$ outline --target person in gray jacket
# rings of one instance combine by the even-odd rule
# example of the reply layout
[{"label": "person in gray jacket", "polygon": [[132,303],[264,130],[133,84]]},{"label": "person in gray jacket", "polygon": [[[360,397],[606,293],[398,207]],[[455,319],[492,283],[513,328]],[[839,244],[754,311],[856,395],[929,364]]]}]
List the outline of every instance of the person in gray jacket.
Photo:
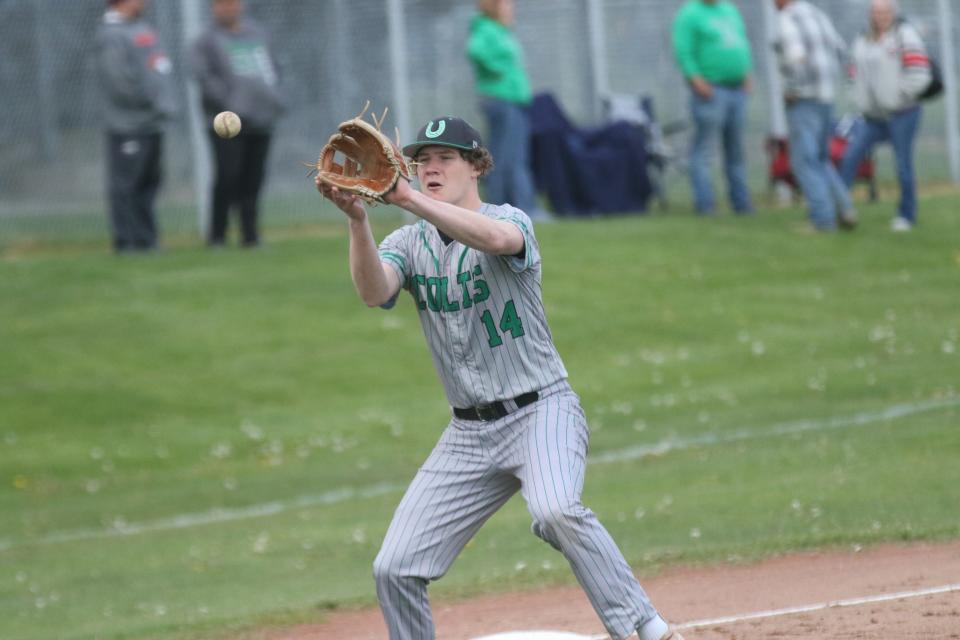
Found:
[{"label": "person in gray jacket", "polygon": [[[216,175],[213,186],[211,222],[208,232],[208,245],[221,247],[226,241],[230,208],[236,206],[239,210],[242,247],[259,246],[259,203],[273,127],[284,111],[285,101],[280,85],[277,65],[266,33],[256,22],[245,16],[243,0],[212,0],[211,6],[214,22],[194,43],[192,54],[193,71],[200,87],[216,164]],[[212,129],[213,117],[224,110],[234,111],[242,120],[242,129],[238,136],[229,139],[219,138]]]},{"label": "person in gray jacket", "polygon": [[855,40],[853,49],[855,101],[864,117],[855,128],[840,167],[841,176],[848,185],[853,184],[859,164],[879,142],[890,141],[894,152],[897,177],[901,192],[897,215],[891,220],[891,230],[899,232],[910,231],[916,223],[917,204],[913,152],[914,141],[920,124],[922,113],[919,97],[931,82],[933,69],[923,40],[914,26],[898,17],[898,6],[896,0],[873,0],[871,4],[870,31]]},{"label": "person in gray jacket", "polygon": [[98,31],[96,42],[96,59],[104,97],[103,115],[107,141],[108,198],[114,249],[117,253],[154,250],[158,245],[158,233],[154,211],[155,198],[162,181],[163,124],[176,112],[176,94],[172,79],[172,66],[154,30],[141,19],[148,0],[107,0],[108,7]]}]

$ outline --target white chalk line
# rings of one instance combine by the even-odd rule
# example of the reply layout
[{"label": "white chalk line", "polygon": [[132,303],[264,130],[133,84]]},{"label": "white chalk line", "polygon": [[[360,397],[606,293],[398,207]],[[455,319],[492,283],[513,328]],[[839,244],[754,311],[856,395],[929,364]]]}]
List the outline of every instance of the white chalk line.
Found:
[{"label": "white chalk line", "polygon": [[0,541],[0,553],[19,546],[36,545],[49,545],[84,540],[138,535],[153,532],[179,529],[212,524],[217,524],[278,514],[294,509],[334,504],[353,499],[370,498],[402,490],[404,486],[393,484],[380,484],[360,489],[346,488],[312,496],[302,496],[289,501],[276,501],[237,508],[219,508],[203,513],[183,514],[147,523],[120,523],[107,529],[92,529],[53,533],[36,539],[15,542],[7,541]]},{"label": "white chalk line", "polygon": [[[680,630],[693,629],[767,618],[779,617],[796,614],[813,612],[836,608],[859,606],[960,591],[960,583],[939,586],[916,590],[829,601],[813,604],[754,612],[675,624],[674,626]],[[603,635],[591,636],[591,640],[609,640],[609,635]]]},{"label": "white chalk line", "polygon": [[[200,513],[188,513],[144,523],[120,523],[107,528],[56,532],[32,539],[14,541],[0,539],[0,553],[19,547],[32,545],[43,546],[77,541],[127,536],[229,522],[273,515],[296,509],[341,503],[350,500],[371,498],[404,491],[406,484],[382,483],[364,488],[343,488],[321,494],[304,496],[284,501],[275,501],[235,508],[219,508]],[[634,446],[589,456],[588,464],[604,464],[636,460],[691,448],[711,446],[754,439],[799,434],[812,431],[862,426],[896,419],[924,412],[960,406],[960,397],[893,405],[882,410],[820,420],[810,419],[778,424],[764,429],[745,429],[729,432],[708,434],[687,438],[670,437],[657,443]]]},{"label": "white chalk line", "polygon": [[777,424],[762,430],[746,429],[715,434],[709,434],[688,438],[667,439],[655,444],[631,447],[591,456],[588,462],[595,464],[633,460],[699,446],[709,446],[759,438],[801,434],[810,431],[861,426],[874,423],[893,420],[915,414],[940,409],[960,406],[960,398],[945,399],[894,405],[875,412],[865,412],[843,417],[836,417],[818,420],[810,419]]}]

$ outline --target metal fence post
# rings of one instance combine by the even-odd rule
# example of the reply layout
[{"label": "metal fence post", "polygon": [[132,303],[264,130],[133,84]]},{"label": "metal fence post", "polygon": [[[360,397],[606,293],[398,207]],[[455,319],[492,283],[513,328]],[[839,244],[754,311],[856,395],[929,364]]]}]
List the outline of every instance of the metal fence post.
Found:
[{"label": "metal fence post", "polygon": [[397,126],[400,130],[402,135],[411,135],[411,110],[409,86],[407,71],[407,47],[405,37],[405,20],[402,0],[386,0],[388,16],[388,30],[392,86],[395,120]]},{"label": "metal fence post", "polygon": [[50,31],[56,26],[43,18],[53,11],[49,4],[41,1],[34,4],[34,11],[31,17],[37,54],[37,66],[35,76],[37,87],[37,115],[39,123],[38,131],[41,144],[40,148],[43,159],[49,161],[56,157],[59,146],[61,132],[57,120],[57,100],[55,70],[56,66],[53,53],[55,36]]},{"label": "metal fence post", "polygon": [[[197,214],[198,233],[202,239],[206,237],[208,226],[210,202],[211,167],[210,150],[206,141],[207,125],[204,121],[204,117],[199,90],[195,82],[187,80],[186,84],[188,129],[189,133]],[[203,29],[201,6],[202,0],[181,0],[180,6],[182,14],[182,30],[183,42],[190,46]]]},{"label": "metal fence post", "polygon": [[960,184],[960,127],[960,109],[958,109],[957,62],[954,51],[953,42],[953,20],[951,4],[951,0],[939,0],[939,15],[944,86],[946,120],[947,149],[950,173],[953,183]]},{"label": "metal fence post", "polygon": [[[400,131],[402,136],[412,136],[416,134],[411,130],[411,109],[409,83],[407,73],[407,48],[405,36],[405,21],[402,0],[386,0],[392,88],[394,107],[395,122]],[[413,214],[403,210],[404,221],[412,222],[414,218]],[[399,143],[403,145],[403,137]],[[387,133],[390,138],[394,137]]]},{"label": "metal fence post", "polygon": [[782,81],[773,52],[769,47],[778,29],[777,23],[778,19],[777,11],[770,2],[763,2],[764,20],[764,27],[763,36],[766,40],[759,45],[760,51],[755,52],[755,59],[763,58],[766,62],[766,79],[768,108],[770,116],[770,134],[775,137],[782,138],[787,136],[787,129],[785,107],[783,99],[783,92]]},{"label": "metal fence post", "polygon": [[609,80],[606,53],[606,33],[604,19],[603,4],[604,0],[586,0],[587,8],[588,49],[590,58],[591,84],[594,95],[592,101],[594,118],[598,121],[602,118],[603,113],[602,100],[609,94]]}]

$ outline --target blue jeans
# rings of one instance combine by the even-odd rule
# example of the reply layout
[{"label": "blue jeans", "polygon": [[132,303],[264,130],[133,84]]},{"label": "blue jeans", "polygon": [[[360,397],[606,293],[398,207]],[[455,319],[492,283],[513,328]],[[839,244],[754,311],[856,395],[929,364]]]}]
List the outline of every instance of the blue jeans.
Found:
[{"label": "blue jeans", "polygon": [[691,111],[694,124],[694,135],[690,151],[689,167],[694,197],[694,204],[698,213],[709,214],[715,210],[715,200],[711,175],[711,159],[714,140],[719,135],[722,142],[724,166],[731,206],[737,213],[750,213],[753,208],[746,180],[746,167],[743,141],[746,122],[746,106],[747,94],[743,89],[714,85],[712,98],[704,99],[695,93],[691,94]]},{"label": "blue jeans", "polygon": [[530,124],[527,109],[517,104],[493,98],[484,98],[481,107],[487,119],[488,127],[486,146],[493,157],[495,165],[493,171],[485,177],[484,200],[492,204],[500,204],[509,203],[532,216],[537,211],[536,194],[530,169],[529,154]]},{"label": "blue jeans", "polygon": [[847,186],[841,179],[829,157],[829,141],[832,133],[833,109],[832,104],[806,99],[793,102],[787,108],[791,168],[808,204],[810,220],[817,229],[830,230],[835,229],[838,210],[843,211],[851,209],[852,204]]},{"label": "blue jeans", "polygon": [[897,179],[900,187],[900,200],[897,214],[915,224],[917,206],[916,197],[916,185],[913,161],[913,146],[922,116],[922,107],[916,106],[897,113],[885,120],[878,120],[866,118],[857,122],[851,134],[851,141],[844,155],[840,169],[841,176],[847,185],[852,185],[857,173],[857,168],[878,142],[891,141],[895,158]]}]

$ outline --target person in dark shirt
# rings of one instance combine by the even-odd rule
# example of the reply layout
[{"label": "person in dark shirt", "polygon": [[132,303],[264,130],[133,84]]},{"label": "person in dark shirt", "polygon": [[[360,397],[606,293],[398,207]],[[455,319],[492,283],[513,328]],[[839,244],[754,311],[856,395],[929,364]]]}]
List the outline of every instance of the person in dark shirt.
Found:
[{"label": "person in dark shirt", "polygon": [[[212,212],[207,240],[210,246],[223,246],[226,242],[230,209],[236,206],[239,211],[242,247],[254,247],[260,244],[259,221],[259,204],[273,128],[284,111],[285,101],[280,86],[278,67],[267,33],[256,22],[245,15],[243,0],[212,0],[211,6],[214,22],[194,43],[192,54],[193,72],[200,87],[215,159],[216,171],[212,196]],[[212,128],[214,115],[222,111],[233,111],[241,118],[242,130],[236,137],[227,139],[218,137]]]}]

